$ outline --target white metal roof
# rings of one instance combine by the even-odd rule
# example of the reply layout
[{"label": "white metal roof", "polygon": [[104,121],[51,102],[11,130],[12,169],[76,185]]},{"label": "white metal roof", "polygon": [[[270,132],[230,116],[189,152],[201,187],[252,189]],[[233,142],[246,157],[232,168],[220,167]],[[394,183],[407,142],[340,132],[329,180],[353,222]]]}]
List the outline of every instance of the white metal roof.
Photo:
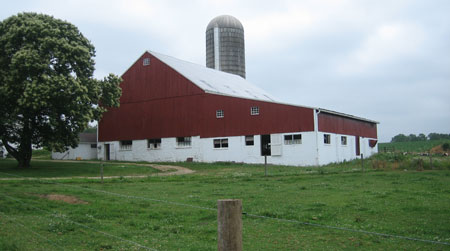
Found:
[{"label": "white metal roof", "polygon": [[252,99],[275,102],[276,100],[270,94],[259,88],[240,76],[220,71],[200,65],[185,61],[169,56],[150,51],[147,51],[151,54],[166,64],[208,93]]},{"label": "white metal roof", "polygon": [[282,104],[313,109],[336,115],[353,119],[365,121],[378,124],[379,122],[352,115],[321,108],[303,106],[296,104],[285,103],[276,99],[265,91],[254,85],[245,79],[237,75],[232,74],[220,71],[169,56],[151,51],[147,52],[151,54],[178,72],[207,93],[251,99],[271,102],[281,104]]}]

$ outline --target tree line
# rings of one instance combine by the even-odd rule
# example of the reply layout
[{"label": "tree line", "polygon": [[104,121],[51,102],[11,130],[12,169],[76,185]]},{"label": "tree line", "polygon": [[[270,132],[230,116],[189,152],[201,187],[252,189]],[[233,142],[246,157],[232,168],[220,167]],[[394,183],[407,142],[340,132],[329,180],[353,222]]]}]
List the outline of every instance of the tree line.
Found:
[{"label": "tree line", "polygon": [[433,133],[429,133],[427,137],[426,135],[422,133],[417,135],[413,134],[408,135],[400,134],[399,134],[395,136],[391,139],[391,142],[407,142],[422,141],[433,140],[450,139],[450,134]]}]

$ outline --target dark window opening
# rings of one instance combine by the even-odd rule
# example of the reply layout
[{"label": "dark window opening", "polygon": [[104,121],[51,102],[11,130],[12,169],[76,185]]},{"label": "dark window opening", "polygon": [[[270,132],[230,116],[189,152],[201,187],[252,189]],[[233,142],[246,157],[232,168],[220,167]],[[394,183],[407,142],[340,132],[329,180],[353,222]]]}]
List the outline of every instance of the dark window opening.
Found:
[{"label": "dark window opening", "polygon": [[324,134],[324,144],[331,144],[331,139],[330,134]]},{"label": "dark window opening", "polygon": [[132,148],[132,141],[130,140],[123,140],[125,141],[120,141],[120,150],[131,150]]},{"label": "dark window opening", "polygon": [[161,138],[157,138],[153,139],[148,139],[147,142],[147,148],[150,149],[160,149],[161,147]]},{"label": "dark window opening", "polygon": [[285,135],[284,137],[284,141],[285,145],[297,144],[301,144],[301,140],[302,138],[301,134],[294,134],[290,135]]},{"label": "dark window opening", "polygon": [[245,136],[245,144],[246,146],[250,146],[254,145],[254,136],[252,135],[247,135],[249,136]]},{"label": "dark window opening", "polygon": [[213,144],[214,142],[214,148],[228,148],[228,139],[214,139]]},{"label": "dark window opening", "polygon": [[345,136],[341,136],[341,145],[347,145],[347,137]]},{"label": "dark window opening", "polygon": [[180,147],[187,147],[191,146],[191,137],[177,137],[177,146]]}]

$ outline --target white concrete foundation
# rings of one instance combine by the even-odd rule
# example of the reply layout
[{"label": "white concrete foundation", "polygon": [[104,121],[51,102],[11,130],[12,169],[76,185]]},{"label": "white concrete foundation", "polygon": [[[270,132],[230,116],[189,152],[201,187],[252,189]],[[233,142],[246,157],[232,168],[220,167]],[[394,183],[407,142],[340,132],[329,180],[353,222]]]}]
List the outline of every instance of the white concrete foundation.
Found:
[{"label": "white concrete foundation", "polygon": [[[110,160],[131,161],[168,162],[186,161],[189,159],[199,162],[223,162],[256,163],[260,164],[264,163],[264,156],[261,156],[261,135],[254,135],[254,145],[247,146],[245,143],[245,136],[222,137],[212,138],[201,138],[198,136],[191,137],[191,146],[187,147],[177,147],[176,138],[162,138],[160,148],[158,149],[151,149],[147,148],[147,140],[133,140],[130,149],[121,149],[119,141],[103,142],[99,142],[98,159],[105,159],[105,144],[109,144],[110,152],[109,156]],[[281,140],[278,145],[277,156],[268,156],[268,163],[281,165],[304,166],[323,165],[335,162],[341,162],[350,160],[361,157],[356,155],[355,136],[317,132],[294,132],[290,133],[283,133],[278,136]],[[364,138],[360,137],[360,152],[366,158],[377,152],[377,147],[371,148],[369,145],[369,138]],[[285,144],[284,139],[284,135],[301,134],[302,139],[300,144]],[[228,147],[224,148],[214,148],[214,139],[228,139]],[[324,141],[324,134],[330,134],[330,143],[325,145]],[[347,136],[347,144],[342,146],[341,142],[341,136]]]}]

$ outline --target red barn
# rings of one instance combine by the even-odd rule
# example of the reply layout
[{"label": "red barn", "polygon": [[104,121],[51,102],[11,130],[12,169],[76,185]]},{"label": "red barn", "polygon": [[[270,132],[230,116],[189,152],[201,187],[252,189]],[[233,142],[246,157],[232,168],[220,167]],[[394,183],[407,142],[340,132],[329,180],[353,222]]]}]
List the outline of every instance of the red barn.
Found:
[{"label": "red barn", "polygon": [[289,165],[317,165],[353,159],[362,154],[369,156],[377,151],[377,122],[349,115],[322,109],[282,103],[277,101],[269,94],[239,76],[208,68],[147,50],[123,75],[121,104],[119,108],[112,109],[105,113],[99,124],[98,142],[101,147],[99,158],[120,160],[171,161],[182,161],[189,160],[205,162],[228,161],[251,163],[263,163],[266,154],[270,163]]}]

